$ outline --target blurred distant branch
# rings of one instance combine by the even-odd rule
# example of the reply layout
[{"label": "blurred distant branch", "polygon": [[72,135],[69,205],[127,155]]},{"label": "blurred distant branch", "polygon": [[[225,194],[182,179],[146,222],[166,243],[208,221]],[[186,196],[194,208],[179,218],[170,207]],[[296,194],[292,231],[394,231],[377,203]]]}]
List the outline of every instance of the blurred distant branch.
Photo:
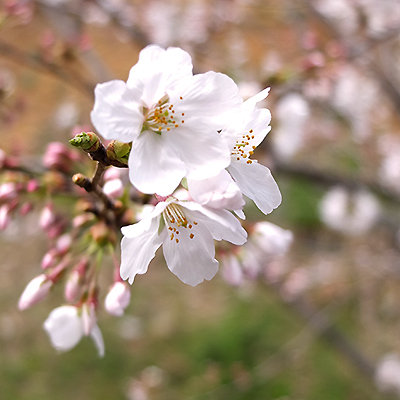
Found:
[{"label": "blurred distant branch", "polygon": [[367,65],[379,82],[382,90],[386,93],[391,100],[397,111],[400,113],[400,88],[392,75],[372,58],[367,56],[369,50],[378,45],[394,38],[399,35],[399,30],[390,30],[387,34],[376,39],[368,39],[368,41],[364,43],[355,43],[347,37],[344,37],[330,20],[318,11],[311,0],[302,0],[310,13],[313,16],[323,24],[328,32],[346,48],[349,60],[350,59],[356,60],[363,55],[363,61],[367,60]]},{"label": "blurred distant branch", "polygon": [[105,7],[104,1],[95,0],[96,5],[104,12],[108,15],[113,24],[125,32],[130,38],[130,39],[134,41],[142,47],[146,46],[151,43],[148,38],[142,31],[137,28],[133,26],[129,26],[122,23],[120,13],[113,11]]},{"label": "blurred distant branch", "polygon": [[5,41],[0,40],[0,55],[5,57],[19,64],[36,70],[43,73],[48,73],[68,84],[82,91],[93,99],[94,93],[94,85],[86,81],[76,73],[68,72],[56,65],[47,62],[38,56],[35,56],[14,46],[4,42]]},{"label": "blurred distant branch", "polygon": [[280,283],[268,283],[269,288],[273,290],[280,298],[280,300],[290,308],[298,316],[307,321],[309,328],[318,336],[324,339],[342,354],[368,379],[373,380],[375,373],[375,365],[369,360],[365,356],[357,346],[350,342],[346,336],[340,331],[323,311],[319,311],[306,297],[302,296],[296,297],[295,299],[287,300],[282,297],[281,287]]},{"label": "blurred distant branch", "polygon": [[295,163],[282,163],[275,161],[274,164],[274,172],[278,174],[284,175],[295,178],[300,178],[308,180],[323,186],[341,185],[351,190],[366,188],[378,195],[392,201],[400,202],[400,193],[370,180],[363,178],[353,178],[324,171],[303,164]]}]

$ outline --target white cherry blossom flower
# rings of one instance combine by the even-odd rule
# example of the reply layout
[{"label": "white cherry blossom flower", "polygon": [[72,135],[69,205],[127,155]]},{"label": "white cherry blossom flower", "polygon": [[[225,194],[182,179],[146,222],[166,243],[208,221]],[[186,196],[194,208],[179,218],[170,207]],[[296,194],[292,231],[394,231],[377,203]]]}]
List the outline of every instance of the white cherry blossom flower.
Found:
[{"label": "white cherry blossom flower", "polygon": [[121,245],[122,259],[120,272],[122,278],[132,284],[136,274],[143,274],[147,271],[150,261],[154,258],[156,250],[162,245],[164,256],[168,267],[182,282],[195,286],[205,280],[212,280],[218,269],[218,261],[214,259],[215,253],[214,240],[226,240],[237,245],[243,244],[246,240],[247,234],[238,221],[229,211],[220,209],[211,209],[190,201],[179,201],[171,197],[165,201],[158,203],[152,212],[136,224],[128,226],[122,228],[123,237]]},{"label": "white cherry blossom flower", "polygon": [[133,143],[128,164],[131,183],[140,191],[146,193],[155,193],[165,196],[170,195],[185,176],[194,179],[204,179],[215,175],[230,164],[229,149],[222,136],[218,132],[224,127],[236,108],[242,104],[236,84],[226,75],[212,72],[192,76],[192,64],[189,54],[178,48],[169,48],[165,50],[152,44],[141,51],[138,63],[132,67],[127,82],[116,80],[97,85],[95,92],[95,102],[91,117],[94,125],[101,135],[108,139],[114,139]]},{"label": "white cherry blossom flower", "polygon": [[254,201],[256,205],[264,214],[268,214],[280,205],[281,201],[281,195],[278,187],[269,169],[257,162],[259,161],[250,158],[257,146],[260,144],[271,129],[269,125],[271,118],[269,110],[256,108],[256,104],[268,96],[269,87],[244,102],[237,116],[222,133],[222,135],[230,145],[231,151],[231,162],[227,169],[242,193]]},{"label": "white cherry blossom flower", "polygon": [[49,315],[43,325],[50,338],[52,346],[58,351],[63,352],[70,350],[76,346],[85,335],[90,335],[96,346],[99,356],[103,358],[105,349],[103,338],[100,329],[96,323],[92,324],[89,332],[85,332],[87,327],[85,323],[82,310],[74,306],[67,305],[55,308]]}]

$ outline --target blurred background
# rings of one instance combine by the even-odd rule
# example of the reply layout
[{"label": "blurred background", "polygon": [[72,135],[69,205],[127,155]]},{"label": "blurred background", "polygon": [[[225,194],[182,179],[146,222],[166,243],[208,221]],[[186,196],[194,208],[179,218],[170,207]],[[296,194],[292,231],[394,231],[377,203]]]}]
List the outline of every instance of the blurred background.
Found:
[{"label": "blurred background", "polygon": [[[220,274],[194,288],[185,285],[167,270],[162,256],[158,255],[145,275],[136,277],[132,290],[132,300],[124,316],[116,318],[100,311],[97,319],[106,343],[106,356],[100,360],[90,339],[84,338],[73,351],[57,355],[41,325],[51,310],[63,301],[62,288],[56,288],[45,301],[22,313],[17,308],[18,298],[28,282],[40,273],[40,261],[48,249],[47,237],[37,226],[43,202],[25,217],[15,217],[0,235],[0,399],[45,400],[49,399],[202,400],[379,400],[400,398],[400,74],[400,4],[398,0],[47,0],[4,0],[0,4],[0,105],[1,149],[33,164],[42,157],[49,141],[67,142],[76,132],[93,129],[90,120],[95,84],[113,79],[126,79],[142,48],[152,42],[164,47],[179,46],[191,54],[196,74],[212,70],[227,74],[236,81],[245,99],[270,86],[272,91],[262,105],[272,111],[272,130],[254,156],[271,169],[284,197],[281,206],[266,218],[249,202],[246,206],[249,229],[253,221],[268,221],[283,229],[289,237],[282,249],[265,254],[276,236],[256,236],[242,258],[264,257],[262,268],[254,274],[247,268],[235,275],[231,263],[221,250]],[[104,259],[105,287],[112,277],[112,260]],[[68,218],[73,214],[68,202],[58,202],[59,210]]]}]

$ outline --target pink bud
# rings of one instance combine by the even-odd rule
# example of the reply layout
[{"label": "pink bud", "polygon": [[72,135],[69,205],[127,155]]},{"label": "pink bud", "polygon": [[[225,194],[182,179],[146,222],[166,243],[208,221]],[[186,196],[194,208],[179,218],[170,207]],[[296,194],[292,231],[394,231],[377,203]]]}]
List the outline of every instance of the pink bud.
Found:
[{"label": "pink bud", "polygon": [[53,142],[49,144],[43,157],[43,163],[46,168],[60,170],[65,172],[69,172],[71,168],[71,152],[67,146],[60,142]]},{"label": "pink bud", "polygon": [[86,214],[82,214],[75,217],[72,222],[72,226],[75,228],[78,228],[84,225],[88,222],[90,222],[94,220],[94,218],[93,214],[85,213]]},{"label": "pink bud", "polygon": [[121,173],[119,169],[120,168],[111,167],[107,169],[104,174],[104,179],[105,181],[109,181],[114,179],[118,179],[121,177]]},{"label": "pink bud", "polygon": [[68,234],[64,234],[58,238],[56,244],[56,248],[60,254],[64,254],[68,251],[71,246],[72,242],[72,239],[70,235]]},{"label": "pink bud", "polygon": [[38,190],[40,186],[38,181],[35,179],[31,179],[27,184],[26,188],[27,192],[31,193],[36,191]]},{"label": "pink bud", "polygon": [[103,192],[108,196],[114,199],[118,198],[122,196],[124,192],[124,186],[121,180],[119,179],[113,179],[106,182],[103,187]]},{"label": "pink bud", "polygon": [[52,203],[48,203],[43,209],[40,216],[40,227],[45,231],[49,229],[51,225],[55,222],[56,218],[54,212]]},{"label": "pink bud", "polygon": [[85,303],[82,308],[82,316],[83,330],[85,335],[88,336],[96,324],[97,320],[95,312],[95,307],[94,303],[88,302],[90,303]]},{"label": "pink bud", "polygon": [[18,194],[17,191],[17,185],[13,182],[7,182],[0,185],[0,200],[10,200],[16,198]]},{"label": "pink bud", "polygon": [[33,204],[29,202],[25,202],[21,207],[19,211],[21,216],[24,216],[28,214],[33,208]]},{"label": "pink bud", "polygon": [[111,315],[119,316],[123,315],[125,308],[129,305],[130,301],[130,291],[128,285],[124,282],[118,282],[120,281],[114,283],[106,297],[105,302],[105,307],[108,313],[113,314]]},{"label": "pink bud", "polygon": [[225,281],[229,284],[233,286],[241,286],[244,280],[243,271],[238,259],[234,254],[224,255],[225,256],[221,259],[221,263],[223,267],[222,272],[222,276]]},{"label": "pink bud", "polygon": [[7,157],[5,152],[1,149],[0,150],[0,168],[2,168],[6,163],[6,161]]},{"label": "pink bud", "polygon": [[65,299],[70,302],[73,302],[77,297],[79,293],[81,286],[81,277],[80,273],[76,270],[73,270],[69,276],[65,286],[65,292],[64,290]]},{"label": "pink bud", "polygon": [[41,264],[41,268],[43,269],[47,269],[52,267],[55,265],[57,257],[57,251],[54,249],[52,249],[46,253],[43,258]]},{"label": "pink bud", "polygon": [[45,298],[51,287],[53,283],[47,279],[46,275],[41,274],[29,282],[22,294],[19,300],[18,307],[20,310],[24,310],[32,306]]},{"label": "pink bud", "polygon": [[10,213],[11,209],[9,205],[7,204],[0,206],[0,231],[4,230],[8,227],[11,222],[11,217]]}]

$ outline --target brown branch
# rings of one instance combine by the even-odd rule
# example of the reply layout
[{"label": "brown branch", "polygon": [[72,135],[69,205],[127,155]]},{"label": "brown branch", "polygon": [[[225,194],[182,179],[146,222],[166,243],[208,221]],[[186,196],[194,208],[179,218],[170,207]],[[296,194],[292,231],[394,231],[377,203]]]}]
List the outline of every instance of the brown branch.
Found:
[{"label": "brown branch", "polygon": [[371,180],[368,180],[360,177],[352,178],[342,175],[331,173],[324,171],[318,170],[310,166],[302,164],[274,162],[274,173],[289,176],[295,178],[300,178],[308,180],[323,186],[341,185],[351,190],[366,188],[378,195],[388,200],[400,202],[400,193],[397,192],[389,188],[379,184]]},{"label": "brown branch", "polygon": [[[368,66],[380,84],[381,89],[384,91],[391,100],[397,111],[400,113],[400,89],[398,86],[398,82],[395,82],[392,76],[379,64],[371,57],[367,57],[369,53],[365,50],[369,50],[376,45],[382,42],[385,38],[382,38],[373,43],[373,46],[364,43],[354,43],[347,37],[343,36],[329,19],[319,12],[313,4],[311,0],[301,0],[311,14],[320,22],[324,25],[325,29],[338,41],[345,47],[349,58],[356,61],[362,58],[362,61],[367,61]],[[385,40],[393,39],[393,32],[391,30]]]},{"label": "brown branch", "polygon": [[1,55],[19,64],[35,70],[42,73],[47,73],[83,92],[91,98],[94,99],[94,84],[90,83],[86,81],[75,73],[68,73],[59,66],[47,62],[38,56],[35,56],[12,45],[0,40],[0,55]]}]

